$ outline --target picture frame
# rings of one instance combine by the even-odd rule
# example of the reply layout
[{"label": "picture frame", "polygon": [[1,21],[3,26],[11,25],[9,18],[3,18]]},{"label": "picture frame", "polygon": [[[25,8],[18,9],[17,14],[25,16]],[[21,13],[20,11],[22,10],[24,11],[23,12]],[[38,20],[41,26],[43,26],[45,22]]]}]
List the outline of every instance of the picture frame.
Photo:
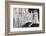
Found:
[{"label": "picture frame", "polygon": [[[18,35],[18,34],[37,34],[37,33],[44,33],[45,32],[45,3],[34,3],[34,2],[7,1],[5,2],[5,34],[6,34],[6,36],[8,36],[8,35]],[[33,12],[35,10],[37,11],[37,9],[41,11],[39,11],[40,13],[39,13],[40,15],[39,15],[40,16],[40,27],[29,27],[29,28],[26,27],[26,28],[21,28],[21,29],[20,28],[17,28],[15,27],[15,28],[13,28],[14,26],[13,26],[13,22],[14,20],[13,20],[13,14],[15,14],[13,13],[13,8],[20,8],[22,10],[24,7],[25,9],[28,8],[28,9],[31,9],[29,11],[31,10]],[[21,8],[22,8],[22,9]],[[32,8],[33,8],[33,9]],[[23,11],[22,12],[23,12]],[[11,12],[12,12],[12,13]],[[28,17],[29,17],[29,16]],[[21,23],[22,24],[22,23]],[[33,28],[33,29],[32,29]],[[14,29],[14,30],[13,30]]]}]

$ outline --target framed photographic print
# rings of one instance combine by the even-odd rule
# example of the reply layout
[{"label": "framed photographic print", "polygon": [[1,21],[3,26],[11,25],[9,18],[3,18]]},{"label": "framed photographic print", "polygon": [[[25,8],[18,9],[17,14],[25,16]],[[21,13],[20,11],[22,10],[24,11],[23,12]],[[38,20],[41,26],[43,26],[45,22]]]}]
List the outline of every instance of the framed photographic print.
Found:
[{"label": "framed photographic print", "polygon": [[45,3],[39,3],[29,2],[25,2],[13,1],[6,1],[5,4],[6,4],[5,8],[6,8],[5,16],[7,17],[5,17],[6,21],[5,19],[6,27],[5,29],[7,30],[5,30],[6,34],[7,35],[14,34],[12,35],[16,34],[14,35],[19,34],[31,34],[40,33],[44,33],[45,31]]}]

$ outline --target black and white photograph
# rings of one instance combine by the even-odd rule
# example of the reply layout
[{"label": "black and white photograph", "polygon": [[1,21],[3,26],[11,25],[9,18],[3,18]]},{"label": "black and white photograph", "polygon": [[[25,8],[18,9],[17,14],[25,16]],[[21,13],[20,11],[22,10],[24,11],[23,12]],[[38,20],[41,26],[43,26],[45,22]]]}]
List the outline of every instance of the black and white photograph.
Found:
[{"label": "black and white photograph", "polygon": [[[45,29],[44,25],[45,25],[44,21],[45,23],[45,18],[44,20],[45,14],[44,16],[45,12],[44,9],[45,11],[45,4],[43,3],[34,3],[22,2],[16,2],[12,1],[14,2],[8,2],[8,4],[6,4],[6,8],[7,7],[6,10],[6,33],[8,34],[12,34],[12,35],[16,34],[14,35],[19,34],[28,34],[32,33],[30,34],[37,33],[41,33],[45,31],[44,29]],[[8,5],[9,6],[7,6],[7,5]]]},{"label": "black and white photograph", "polygon": [[5,14],[6,18],[5,16],[6,23],[5,27],[6,25],[5,29],[6,27],[6,35],[11,35],[9,36],[16,35],[21,35],[25,34],[23,35],[27,34],[31,34],[44,33],[45,31],[45,3],[40,3],[30,2],[26,2],[22,1],[24,2],[19,1],[21,2],[17,1],[19,2],[15,1],[10,1],[6,2],[6,9],[4,10],[6,10]]},{"label": "black and white photograph", "polygon": [[10,5],[10,30],[11,32],[18,31],[31,31],[42,30],[42,14],[43,16],[42,11],[42,6],[37,6],[33,5],[35,6],[31,5]]},{"label": "black and white photograph", "polygon": [[[11,5],[10,8],[11,9],[10,12],[11,12],[10,17],[10,25],[11,31],[29,31],[29,30],[33,31],[38,30],[42,30],[42,6],[38,6],[26,5]],[[35,28],[35,29],[34,30],[34,28]]]},{"label": "black and white photograph", "polygon": [[21,28],[34,27],[39,27],[39,9],[35,8],[13,8],[13,28]]}]

